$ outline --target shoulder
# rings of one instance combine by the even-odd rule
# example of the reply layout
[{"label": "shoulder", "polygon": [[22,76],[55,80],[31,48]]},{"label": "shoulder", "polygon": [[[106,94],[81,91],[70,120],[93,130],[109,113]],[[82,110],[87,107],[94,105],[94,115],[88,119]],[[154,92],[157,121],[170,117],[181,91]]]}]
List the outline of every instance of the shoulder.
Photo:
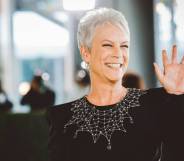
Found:
[{"label": "shoulder", "polygon": [[144,91],[146,92],[148,96],[153,96],[157,98],[157,97],[161,98],[159,97],[164,97],[168,95],[168,94],[164,88],[162,87],[158,87],[160,88],[151,88]]},{"label": "shoulder", "polygon": [[79,99],[69,102],[53,106],[47,108],[46,113],[46,117],[49,124],[56,125],[57,127],[57,124],[65,124],[69,119],[72,115],[72,110],[71,112],[72,107],[74,107],[77,102],[81,100]]},{"label": "shoulder", "polygon": [[145,90],[147,94],[147,97],[149,97],[153,99],[157,99],[161,101],[167,100],[165,101],[172,100],[180,100],[182,99],[183,101],[184,95],[184,94],[179,95],[171,94],[170,94],[162,87],[158,88],[151,88],[147,90]]},{"label": "shoulder", "polygon": [[55,93],[54,90],[50,89],[52,88],[45,87],[45,89],[47,93],[51,93],[54,94]]},{"label": "shoulder", "polygon": [[162,87],[158,88],[152,88],[145,90],[145,94],[142,96],[141,100],[144,102],[146,102],[150,104],[150,105],[153,104],[162,104],[167,103],[167,104],[171,103],[176,102],[180,104],[184,104],[184,97],[183,93],[182,95],[176,95],[167,93],[167,91]]},{"label": "shoulder", "polygon": [[72,102],[68,102],[68,103],[61,104],[53,106],[47,108],[47,113],[51,116],[55,117],[59,117],[63,115],[64,116],[70,111],[72,104]]},{"label": "shoulder", "polygon": [[152,105],[164,103],[168,101],[169,95],[163,87],[159,87],[161,88],[152,88],[145,90],[144,89],[144,93],[141,97],[140,101],[146,104]]}]

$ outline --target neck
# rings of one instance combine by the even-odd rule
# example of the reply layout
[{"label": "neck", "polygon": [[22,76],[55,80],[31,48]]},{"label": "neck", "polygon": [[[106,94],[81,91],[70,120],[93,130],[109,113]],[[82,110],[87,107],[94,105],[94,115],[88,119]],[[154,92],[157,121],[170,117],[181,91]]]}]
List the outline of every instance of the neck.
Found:
[{"label": "neck", "polygon": [[87,98],[91,103],[99,106],[108,105],[114,104],[118,102],[124,98],[127,92],[127,89],[122,86],[122,82],[121,81],[114,83],[115,82],[104,83],[91,81],[91,86],[90,91],[87,97]]}]

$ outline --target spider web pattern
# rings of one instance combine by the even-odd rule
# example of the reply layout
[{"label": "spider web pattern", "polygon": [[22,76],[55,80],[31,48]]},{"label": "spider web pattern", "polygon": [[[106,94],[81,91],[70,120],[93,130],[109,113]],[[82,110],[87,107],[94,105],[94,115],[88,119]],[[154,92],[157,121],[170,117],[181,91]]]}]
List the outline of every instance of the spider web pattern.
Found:
[{"label": "spider web pattern", "polygon": [[138,89],[130,88],[129,88],[127,94],[123,100],[116,104],[114,108],[109,109],[105,110],[100,110],[98,109],[93,105],[88,102],[86,97],[84,97],[74,102],[72,107],[71,110],[73,113],[72,117],[64,127],[65,131],[69,125],[77,125],[78,129],[76,131],[74,135],[74,138],[78,138],[77,137],[78,132],[82,132],[86,131],[90,133],[92,136],[94,143],[96,143],[101,135],[105,137],[106,138],[108,143],[107,148],[109,151],[111,148],[111,137],[114,131],[119,130],[117,131],[121,131],[124,133],[128,132],[127,131],[124,127],[124,123],[125,119],[129,119],[130,123],[134,124],[133,123],[133,119],[130,115],[129,112],[129,108],[136,107],[140,105],[139,102],[139,97],[145,93],[145,91],[142,91]]}]

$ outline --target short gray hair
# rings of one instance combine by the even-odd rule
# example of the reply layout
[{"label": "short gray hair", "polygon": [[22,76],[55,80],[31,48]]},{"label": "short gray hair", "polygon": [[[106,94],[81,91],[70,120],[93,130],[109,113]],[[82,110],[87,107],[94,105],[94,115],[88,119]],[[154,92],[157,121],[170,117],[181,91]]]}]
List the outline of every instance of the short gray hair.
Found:
[{"label": "short gray hair", "polygon": [[101,25],[107,22],[109,22],[115,25],[120,25],[126,31],[128,35],[130,35],[129,30],[128,23],[123,14],[120,12],[111,8],[98,8],[100,9],[95,9],[87,12],[80,20],[78,27],[77,35],[78,47],[84,46],[88,48],[89,49],[91,49],[92,45],[93,35],[97,26]]}]

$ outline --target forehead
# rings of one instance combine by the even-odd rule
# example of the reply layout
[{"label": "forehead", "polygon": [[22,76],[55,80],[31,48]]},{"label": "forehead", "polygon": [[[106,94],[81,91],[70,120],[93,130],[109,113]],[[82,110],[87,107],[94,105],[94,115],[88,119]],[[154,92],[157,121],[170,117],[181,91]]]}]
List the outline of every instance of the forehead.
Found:
[{"label": "forehead", "polygon": [[128,41],[129,43],[129,35],[122,26],[121,26],[117,24],[112,24],[109,22],[107,22],[103,24],[96,27],[93,37],[93,40],[100,41],[106,40],[122,42]]}]

